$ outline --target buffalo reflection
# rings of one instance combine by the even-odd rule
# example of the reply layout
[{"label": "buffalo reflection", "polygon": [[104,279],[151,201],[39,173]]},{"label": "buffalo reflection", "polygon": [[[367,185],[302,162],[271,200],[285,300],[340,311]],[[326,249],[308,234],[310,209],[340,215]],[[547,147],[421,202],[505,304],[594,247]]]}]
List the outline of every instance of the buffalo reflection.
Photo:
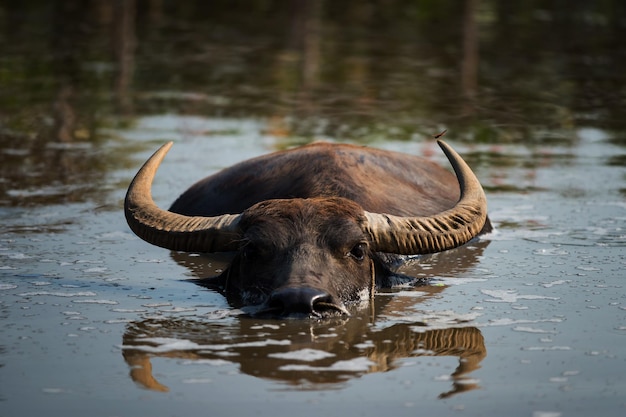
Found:
[{"label": "buffalo reflection", "polygon": [[370,311],[365,311],[348,319],[316,321],[303,320],[273,321],[241,317],[229,324],[209,323],[189,319],[147,320],[130,324],[125,333],[123,341],[123,356],[129,366],[131,378],[142,387],[158,391],[168,391],[168,388],[155,379],[152,372],[151,358],[156,357],[223,362],[227,361],[238,364],[241,372],[253,376],[282,382],[299,389],[313,389],[328,388],[367,373],[389,371],[400,365],[401,359],[422,356],[457,356],[460,364],[451,375],[452,389],[439,397],[445,397],[479,387],[468,375],[479,367],[486,353],[483,337],[478,328],[466,327],[426,330],[417,323],[396,323],[381,329],[371,325]]}]

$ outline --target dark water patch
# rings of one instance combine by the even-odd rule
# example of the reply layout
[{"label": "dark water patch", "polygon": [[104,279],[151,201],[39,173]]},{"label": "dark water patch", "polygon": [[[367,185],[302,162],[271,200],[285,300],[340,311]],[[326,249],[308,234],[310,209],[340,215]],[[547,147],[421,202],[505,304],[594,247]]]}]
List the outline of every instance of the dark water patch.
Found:
[{"label": "dark water patch", "polygon": [[615,145],[622,146],[626,146],[626,136],[617,135],[613,135],[607,139],[608,142]]},{"label": "dark water patch", "polygon": [[483,189],[488,193],[525,193],[544,192],[549,189],[541,187],[536,186],[532,186],[520,187],[510,184],[504,184],[502,185],[484,186]]},{"label": "dark water patch", "polygon": [[5,237],[10,238],[10,234],[22,235],[35,234],[53,234],[62,233],[67,231],[67,225],[72,224],[70,221],[59,224],[33,225],[31,226],[24,225],[20,226],[16,225],[1,228],[2,233],[6,233]]},{"label": "dark water patch", "polygon": [[626,154],[622,154],[624,155],[616,155],[609,158],[607,162],[607,165],[621,167],[626,167]]}]

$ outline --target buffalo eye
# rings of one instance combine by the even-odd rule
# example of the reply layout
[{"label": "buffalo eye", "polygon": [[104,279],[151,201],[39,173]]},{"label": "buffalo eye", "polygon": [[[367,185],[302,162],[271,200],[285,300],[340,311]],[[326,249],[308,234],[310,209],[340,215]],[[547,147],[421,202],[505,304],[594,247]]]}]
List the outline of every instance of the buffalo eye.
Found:
[{"label": "buffalo eye", "polygon": [[366,252],[367,246],[364,242],[360,242],[353,246],[348,255],[355,259],[356,260],[361,261],[364,259]]}]

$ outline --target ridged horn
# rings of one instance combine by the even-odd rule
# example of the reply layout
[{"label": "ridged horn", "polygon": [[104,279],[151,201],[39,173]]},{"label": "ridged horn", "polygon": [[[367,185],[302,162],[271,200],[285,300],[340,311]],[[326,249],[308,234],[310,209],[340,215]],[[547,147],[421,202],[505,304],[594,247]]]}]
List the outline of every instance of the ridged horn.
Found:
[{"label": "ridged horn", "polygon": [[456,174],[460,187],[460,199],[453,208],[432,216],[416,217],[403,217],[384,214],[366,212],[367,223],[365,228],[371,239],[372,247],[374,251],[406,255],[434,253],[457,247],[469,241],[479,233],[485,224],[487,215],[487,206],[486,197],[480,183],[470,168],[460,156],[448,145],[439,139],[438,143],[450,162]]},{"label": "ridged horn", "polygon": [[160,148],[149,158],[136,175],[130,185],[126,195],[124,209],[128,224],[135,234],[149,243],[172,250],[194,252],[216,252],[237,250],[239,234],[238,225],[240,215],[227,214],[214,217],[186,216],[161,209],[154,202],[151,193],[152,183],[157,170],[173,143],[169,142]]}]

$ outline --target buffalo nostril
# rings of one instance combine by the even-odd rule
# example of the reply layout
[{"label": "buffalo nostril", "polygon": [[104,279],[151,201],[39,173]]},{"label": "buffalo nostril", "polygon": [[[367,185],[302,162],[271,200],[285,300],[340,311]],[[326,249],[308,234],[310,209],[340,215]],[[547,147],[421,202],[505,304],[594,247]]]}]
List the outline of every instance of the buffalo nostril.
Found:
[{"label": "buffalo nostril", "polygon": [[279,289],[272,293],[268,302],[266,311],[271,311],[281,316],[298,315],[306,315],[321,316],[322,312],[330,310],[338,310],[341,308],[335,304],[329,294],[321,290],[305,287],[287,287]]}]

